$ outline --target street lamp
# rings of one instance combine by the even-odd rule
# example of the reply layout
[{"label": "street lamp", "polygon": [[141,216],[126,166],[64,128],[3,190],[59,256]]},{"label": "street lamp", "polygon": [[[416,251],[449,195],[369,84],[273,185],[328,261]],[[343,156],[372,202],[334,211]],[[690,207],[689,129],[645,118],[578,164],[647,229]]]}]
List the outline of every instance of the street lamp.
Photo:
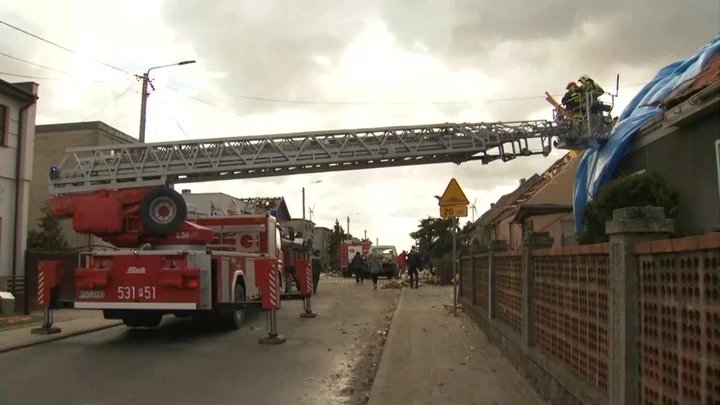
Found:
[{"label": "street lamp", "polygon": [[[306,210],[305,191],[305,187],[302,187],[302,219],[305,220],[306,218]],[[308,184],[308,185],[320,183],[323,181],[321,180],[316,180],[316,181],[309,183]]]},{"label": "street lamp", "polygon": [[148,88],[153,86],[150,79],[150,72],[153,70],[170,67],[187,65],[196,63],[196,60],[188,60],[171,64],[156,66],[150,68],[141,76],[142,82],[141,107],[140,116],[139,142],[144,144],[145,140],[146,125],[147,103],[150,93]]}]

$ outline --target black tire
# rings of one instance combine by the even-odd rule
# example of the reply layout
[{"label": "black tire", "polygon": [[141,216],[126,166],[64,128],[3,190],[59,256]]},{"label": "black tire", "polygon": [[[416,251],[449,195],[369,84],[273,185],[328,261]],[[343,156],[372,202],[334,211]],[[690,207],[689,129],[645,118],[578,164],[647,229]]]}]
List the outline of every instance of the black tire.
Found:
[{"label": "black tire", "polygon": [[[159,187],[150,191],[143,199],[140,204],[140,217],[146,231],[149,233],[157,235],[166,235],[176,230],[187,219],[187,206],[185,201],[181,194],[172,189],[165,187]],[[160,204],[165,205],[171,212],[167,218],[159,218],[155,211],[159,209]]]},{"label": "black tire", "polygon": [[140,319],[136,318],[123,318],[122,321],[125,326],[129,328],[139,328],[143,326],[143,325]]},{"label": "black tire", "polygon": [[[235,311],[223,313],[221,316],[222,321],[221,322],[223,329],[232,330],[238,330],[242,328],[244,324],[245,316],[246,315],[245,310],[238,310],[240,311]],[[246,299],[246,295],[245,290],[241,284],[237,284],[235,287],[235,293],[233,299],[234,302],[244,302]]]},{"label": "black tire", "polygon": [[156,314],[152,313],[154,314],[149,314],[132,316],[126,317],[122,319],[124,325],[130,328],[155,328],[159,326],[162,320],[162,314]]}]

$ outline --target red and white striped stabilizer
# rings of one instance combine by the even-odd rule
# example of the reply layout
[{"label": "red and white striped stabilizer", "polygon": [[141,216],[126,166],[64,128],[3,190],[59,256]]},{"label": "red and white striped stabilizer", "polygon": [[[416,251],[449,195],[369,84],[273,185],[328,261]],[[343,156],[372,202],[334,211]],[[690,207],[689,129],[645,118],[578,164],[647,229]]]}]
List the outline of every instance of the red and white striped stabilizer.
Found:
[{"label": "red and white striped stabilizer", "polygon": [[305,281],[306,287],[307,292],[310,294],[312,293],[313,289],[312,266],[311,268],[312,259],[307,261],[307,265],[305,273],[306,273]]},{"label": "red and white striped stabilizer", "polygon": [[278,290],[278,274],[274,271],[269,275],[268,286],[268,292],[270,303],[273,309],[278,307],[278,297],[279,299]]},{"label": "red and white striped stabilizer", "polygon": [[37,305],[41,307],[46,307],[45,286],[45,273],[40,266],[37,278]]}]

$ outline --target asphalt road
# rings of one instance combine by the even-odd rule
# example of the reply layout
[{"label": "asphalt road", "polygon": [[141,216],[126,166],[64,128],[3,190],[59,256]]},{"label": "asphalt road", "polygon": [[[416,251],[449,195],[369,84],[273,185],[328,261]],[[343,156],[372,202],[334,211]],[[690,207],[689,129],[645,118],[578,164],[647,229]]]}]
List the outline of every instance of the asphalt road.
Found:
[{"label": "asphalt road", "polygon": [[[120,327],[0,355],[0,403],[11,405],[187,405],[209,404],[218,405],[245,403],[257,405],[318,405],[356,402],[369,391],[368,383],[373,377],[358,374],[374,372],[372,364],[360,364],[367,361],[375,362],[367,352],[379,351],[377,337],[395,305],[399,290],[372,290],[370,283],[360,286],[345,278],[342,282],[322,282],[313,304],[318,317],[314,319],[300,319],[301,302],[285,302],[278,314],[278,330],[288,338],[283,346],[258,345],[257,338],[265,335],[265,316],[250,316],[242,330],[234,332],[199,332],[193,323],[168,317],[158,330],[132,330]],[[351,380],[366,380],[364,385]]]}]

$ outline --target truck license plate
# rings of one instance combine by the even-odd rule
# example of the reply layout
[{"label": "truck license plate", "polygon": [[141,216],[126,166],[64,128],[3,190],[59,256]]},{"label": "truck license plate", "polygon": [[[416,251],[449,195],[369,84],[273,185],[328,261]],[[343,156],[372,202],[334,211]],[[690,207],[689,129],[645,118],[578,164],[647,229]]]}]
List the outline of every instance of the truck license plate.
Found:
[{"label": "truck license plate", "polygon": [[117,296],[119,300],[134,300],[136,299],[153,300],[156,298],[156,288],[153,286],[118,286],[117,289]]}]

